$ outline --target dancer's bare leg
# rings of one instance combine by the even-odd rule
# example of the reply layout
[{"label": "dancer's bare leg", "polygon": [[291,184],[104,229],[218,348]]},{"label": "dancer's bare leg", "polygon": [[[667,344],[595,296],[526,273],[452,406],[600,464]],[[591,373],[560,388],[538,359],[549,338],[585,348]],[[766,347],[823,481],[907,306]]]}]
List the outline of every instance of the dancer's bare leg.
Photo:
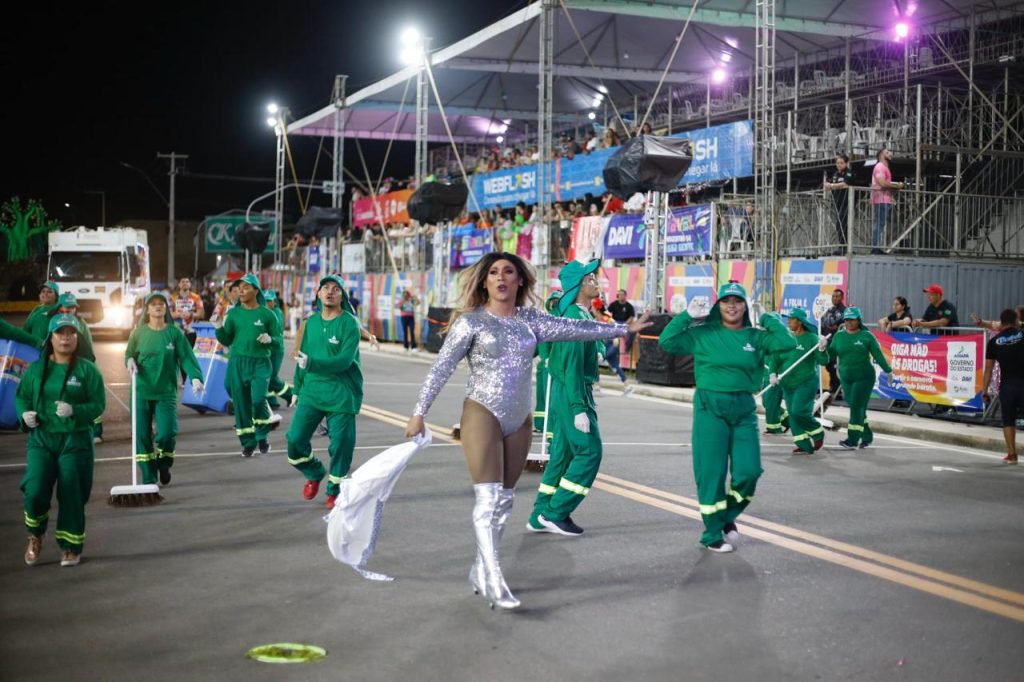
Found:
[{"label": "dancer's bare leg", "polygon": [[524,468],[532,442],[532,421],[529,417],[518,430],[504,438],[504,475],[503,484],[506,489],[514,488]]},{"label": "dancer's bare leg", "polygon": [[503,451],[505,447],[499,422],[495,416],[480,403],[467,399],[464,403],[463,411],[460,423],[462,447],[472,481],[476,484],[502,481],[504,460]]}]

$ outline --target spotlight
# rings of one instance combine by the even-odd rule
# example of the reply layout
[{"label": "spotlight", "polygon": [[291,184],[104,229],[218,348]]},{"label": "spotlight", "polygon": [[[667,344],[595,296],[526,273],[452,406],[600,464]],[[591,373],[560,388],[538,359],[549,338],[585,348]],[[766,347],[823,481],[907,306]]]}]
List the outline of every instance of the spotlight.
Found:
[{"label": "spotlight", "polygon": [[909,34],[910,26],[905,22],[900,22],[894,27],[894,31],[897,38],[899,40],[905,39]]},{"label": "spotlight", "polygon": [[592,121],[596,119],[596,113],[592,111],[588,113],[588,119]]},{"label": "spotlight", "polygon": [[277,124],[277,119],[273,117],[268,117],[266,120],[267,125],[272,128],[276,126]]},{"label": "spotlight", "polygon": [[719,84],[725,81],[727,74],[725,70],[720,68],[717,68],[712,72],[711,77],[713,83]]},{"label": "spotlight", "polygon": [[609,92],[608,91],[607,87],[602,84],[598,86],[598,91],[602,94],[606,94]]},{"label": "spotlight", "polygon": [[501,145],[504,141],[504,137],[500,135],[499,134],[496,138],[496,142]]},{"label": "spotlight", "polygon": [[279,110],[279,106],[275,103],[271,101],[266,108],[268,113],[272,114],[277,114]]}]

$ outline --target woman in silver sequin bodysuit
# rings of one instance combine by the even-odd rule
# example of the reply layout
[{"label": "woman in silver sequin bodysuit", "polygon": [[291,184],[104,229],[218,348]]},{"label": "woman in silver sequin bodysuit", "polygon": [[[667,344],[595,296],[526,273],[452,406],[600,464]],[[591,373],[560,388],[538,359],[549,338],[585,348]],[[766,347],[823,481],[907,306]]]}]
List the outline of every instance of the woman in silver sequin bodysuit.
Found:
[{"label": "woman in silver sequin bodysuit", "polygon": [[522,259],[508,253],[491,253],[463,274],[462,307],[449,327],[445,343],[427,377],[405,434],[410,437],[424,431],[424,416],[460,361],[468,357],[470,375],[460,424],[461,442],[474,487],[476,502],[472,515],[477,542],[477,560],[469,576],[475,592],[483,594],[494,607],[514,608],[519,605],[503,579],[498,559],[498,545],[512,510],[515,485],[523,469],[532,439],[531,380],[536,343],[548,341],[583,341],[616,338],[648,327],[647,314],[627,325],[610,325],[594,321],[557,318],[526,305],[537,300],[533,292],[535,278],[531,268]]}]

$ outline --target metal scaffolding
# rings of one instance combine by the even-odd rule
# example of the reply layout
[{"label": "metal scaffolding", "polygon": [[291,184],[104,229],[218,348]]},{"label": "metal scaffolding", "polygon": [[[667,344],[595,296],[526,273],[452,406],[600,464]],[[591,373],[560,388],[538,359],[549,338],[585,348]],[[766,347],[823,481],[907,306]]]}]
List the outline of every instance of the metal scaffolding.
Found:
[{"label": "metal scaffolding", "polygon": [[774,278],[770,264],[775,262],[777,251],[777,236],[775,206],[776,138],[775,91],[775,0],[756,0],[756,39],[754,81],[755,112],[754,229],[754,241],[756,254],[754,294],[766,298],[760,302],[764,309],[774,310]]},{"label": "metal scaffolding", "polygon": [[553,179],[550,175],[552,156],[552,133],[551,129],[553,110],[552,106],[553,78],[554,40],[557,0],[543,0],[543,9],[539,17],[540,26],[538,84],[538,117],[537,128],[538,152],[539,158],[536,177],[538,202],[536,209],[535,223],[544,226],[549,225],[551,197],[553,196]]}]

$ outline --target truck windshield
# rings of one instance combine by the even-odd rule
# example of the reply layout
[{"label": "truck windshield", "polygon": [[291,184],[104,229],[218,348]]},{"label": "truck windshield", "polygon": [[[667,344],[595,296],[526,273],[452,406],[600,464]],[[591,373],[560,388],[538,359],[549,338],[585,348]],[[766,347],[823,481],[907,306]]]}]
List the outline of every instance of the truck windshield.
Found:
[{"label": "truck windshield", "polygon": [[53,281],[59,282],[74,281],[121,281],[121,254],[117,252],[52,252],[50,258],[49,278]]}]

